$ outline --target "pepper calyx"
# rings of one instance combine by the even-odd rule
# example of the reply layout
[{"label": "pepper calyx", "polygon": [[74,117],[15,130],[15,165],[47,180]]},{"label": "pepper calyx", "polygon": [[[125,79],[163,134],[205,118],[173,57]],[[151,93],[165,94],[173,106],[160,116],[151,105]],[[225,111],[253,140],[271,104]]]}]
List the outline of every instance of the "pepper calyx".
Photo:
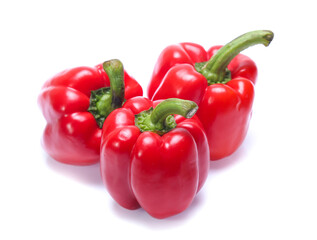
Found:
[{"label": "pepper calyx", "polygon": [[[214,74],[210,72],[205,72],[205,78],[207,79],[208,85],[217,84],[225,84],[229,82],[232,78],[231,77],[231,72],[227,67],[225,70],[225,75],[223,79],[216,78],[215,76],[211,76]],[[203,67],[205,66],[207,62],[198,62],[200,63],[195,63],[194,68],[195,66],[196,71],[202,74],[203,74],[202,71]]]},{"label": "pepper calyx", "polygon": [[151,106],[151,108],[140,113],[136,115],[135,116],[135,124],[140,130],[142,132],[150,131],[158,134],[159,135],[163,135],[168,132],[175,128],[177,124],[176,123],[174,117],[171,115],[168,116],[164,122],[159,122],[155,124],[151,121],[151,115],[154,109]]},{"label": "pepper calyx", "polygon": [[101,88],[97,90],[93,91],[91,91],[90,102],[90,103],[89,107],[87,111],[91,113],[94,117],[96,121],[99,128],[102,128],[104,122],[107,116],[112,112],[111,101],[110,87],[104,87],[106,88]]}]

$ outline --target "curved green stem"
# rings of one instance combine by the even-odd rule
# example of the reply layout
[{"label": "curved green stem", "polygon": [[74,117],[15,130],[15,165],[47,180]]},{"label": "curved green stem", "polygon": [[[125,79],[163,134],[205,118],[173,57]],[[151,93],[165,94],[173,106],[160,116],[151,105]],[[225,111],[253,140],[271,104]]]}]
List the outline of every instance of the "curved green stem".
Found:
[{"label": "curved green stem", "polygon": [[169,99],[165,100],[157,105],[155,109],[151,108],[148,110],[144,111],[139,114],[135,116],[135,123],[138,128],[143,132],[147,131],[151,131],[156,133],[162,135],[176,127],[175,118],[171,115],[177,114],[182,116],[186,118],[191,118],[195,114],[198,109],[197,103],[191,101],[174,98]]},{"label": "curved green stem", "polygon": [[106,87],[98,89],[94,91],[91,91],[90,101],[90,105],[88,110],[94,117],[99,127],[102,128],[104,122],[107,117],[113,110],[121,107],[124,101],[124,89],[125,91],[124,82],[124,71],[122,63],[119,60],[115,59],[113,60],[107,61],[103,63],[103,67],[109,78],[110,83],[110,87]]},{"label": "curved green stem", "polygon": [[151,114],[151,120],[153,124],[162,123],[164,122],[167,117],[168,116],[172,114],[177,114],[182,116],[186,118],[190,118],[195,114],[198,109],[198,107],[196,103],[192,101],[179,99],[175,98],[170,98],[158,104]]},{"label": "curved green stem", "polygon": [[251,46],[259,44],[263,44],[264,46],[268,46],[273,39],[274,35],[272,31],[266,30],[259,30],[255,31],[249,32],[238,37],[227,44],[220,49],[199,71],[201,73],[205,76],[209,84],[217,83],[218,82],[222,82],[225,78],[227,74],[226,68],[233,58],[237,55],[242,51]]}]

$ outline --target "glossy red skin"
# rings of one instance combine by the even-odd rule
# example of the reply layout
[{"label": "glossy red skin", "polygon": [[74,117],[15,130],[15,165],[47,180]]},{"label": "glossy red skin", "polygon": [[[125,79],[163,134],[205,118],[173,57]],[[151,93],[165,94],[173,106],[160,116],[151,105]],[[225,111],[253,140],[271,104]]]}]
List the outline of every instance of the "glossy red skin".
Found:
[{"label": "glossy red skin", "polygon": [[217,160],[231,155],[242,143],[246,135],[252,113],[252,107],[254,96],[254,85],[256,81],[257,73],[257,69],[255,63],[247,56],[239,54],[229,63],[228,68],[231,72],[232,80],[225,84],[213,84],[209,86],[204,76],[196,71],[194,67],[196,62],[204,62],[209,60],[221,46],[215,46],[206,51],[200,45],[192,43],[183,43],[170,46],[163,50],[156,64],[148,89],[148,94],[150,99],[154,100],[170,98],[178,98],[195,101],[199,106],[197,114],[205,129],[209,144],[211,160]]},{"label": "glossy red skin", "polygon": [[[42,144],[47,153],[56,160],[65,163],[75,165],[89,165],[99,162],[100,153],[101,131],[91,113],[87,112],[89,105],[90,91],[109,86],[109,79],[102,67],[102,63],[94,67],[79,67],[63,71],[47,81],[45,83],[38,98],[38,102],[41,110],[47,122],[42,139]],[[136,81],[125,72],[124,74],[125,88],[125,95],[126,99],[136,96],[142,95],[142,88]]]},{"label": "glossy red skin", "polygon": [[102,179],[110,194],[117,203],[128,209],[136,209],[140,207],[144,208],[150,215],[156,218],[165,218],[179,213],[183,211],[189,206],[196,194],[202,187],[207,177],[209,168],[209,150],[206,136],[199,120],[195,115],[192,119],[186,119],[180,116],[175,117],[177,127],[171,131],[161,136],[152,132],[141,132],[134,122],[135,115],[141,112],[157,105],[158,101],[154,102],[142,97],[136,97],[126,101],[123,108],[117,109],[110,114],[104,123],[101,144],[101,155],[100,162]]}]

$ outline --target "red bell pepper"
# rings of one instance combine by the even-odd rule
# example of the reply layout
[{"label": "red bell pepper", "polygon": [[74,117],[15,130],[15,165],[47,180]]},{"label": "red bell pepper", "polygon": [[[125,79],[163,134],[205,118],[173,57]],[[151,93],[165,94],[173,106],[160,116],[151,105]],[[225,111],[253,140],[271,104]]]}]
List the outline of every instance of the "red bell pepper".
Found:
[{"label": "red bell pepper", "polygon": [[257,69],[255,64],[250,58],[239,53],[250,46],[261,44],[268,46],[274,37],[272,31],[253,31],[240,36],[223,47],[219,46],[212,47],[206,52],[202,46],[192,43],[183,43],[167,47],[160,55],[155,67],[151,81],[148,88],[148,96],[153,100],[171,98],[171,97],[185,99],[196,102],[199,106],[197,114],[205,129],[210,148],[210,160],[216,160],[228,156],[234,152],[242,143],[246,135],[252,112],[252,107],[254,96],[254,86],[257,75]]},{"label": "red bell pepper", "polygon": [[99,162],[100,153],[101,129],[104,120],[111,111],[123,105],[124,97],[128,99],[132,97],[142,95],[142,87],[124,71],[124,76],[118,78],[117,74],[113,73],[111,65],[118,64],[118,60],[112,60],[98,65],[95,67],[79,67],[64,71],[56,75],[45,83],[39,96],[38,101],[40,107],[47,122],[42,141],[43,147],[51,157],[60,162],[77,165],[87,165]]},{"label": "red bell pepper", "polygon": [[180,213],[188,207],[196,194],[202,187],[207,177],[209,168],[209,150],[206,136],[198,118],[194,115],[197,109],[197,105],[191,101],[176,99],[171,99],[153,102],[143,97],[135,97],[126,101],[122,108],[114,110],[106,119],[103,128],[101,142],[101,153],[100,162],[102,179],[110,194],[117,203],[128,209],[144,208],[150,215],[156,218],[165,218]]}]

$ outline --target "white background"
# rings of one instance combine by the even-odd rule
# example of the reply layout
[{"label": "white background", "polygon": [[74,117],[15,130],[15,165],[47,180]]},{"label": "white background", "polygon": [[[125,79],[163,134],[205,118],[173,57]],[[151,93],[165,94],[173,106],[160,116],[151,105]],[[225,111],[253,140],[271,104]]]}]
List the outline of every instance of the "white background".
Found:
[{"label": "white background", "polygon": [[[0,55],[1,99],[0,136],[1,140],[0,185],[0,239],[126,239],[260,239],[317,239],[317,177],[316,56],[316,8],[313,1],[198,1],[118,1],[0,1]],[[255,46],[243,52],[256,61],[259,73],[257,82],[253,116],[247,137],[236,153],[225,159],[211,164],[207,182],[190,207],[179,215],[163,220],[154,219],[143,210],[129,211],[118,206],[107,193],[100,179],[99,166],[78,167],[61,164],[48,157],[41,147],[40,141],[45,122],[37,105],[37,96],[44,81],[64,69],[83,65],[92,66],[112,58],[121,58],[127,71],[139,81],[145,90],[158,56],[162,49],[171,44],[187,41],[199,43],[207,49],[212,45],[223,44],[246,32],[259,29],[268,29],[274,31],[275,37],[270,47]]]}]

